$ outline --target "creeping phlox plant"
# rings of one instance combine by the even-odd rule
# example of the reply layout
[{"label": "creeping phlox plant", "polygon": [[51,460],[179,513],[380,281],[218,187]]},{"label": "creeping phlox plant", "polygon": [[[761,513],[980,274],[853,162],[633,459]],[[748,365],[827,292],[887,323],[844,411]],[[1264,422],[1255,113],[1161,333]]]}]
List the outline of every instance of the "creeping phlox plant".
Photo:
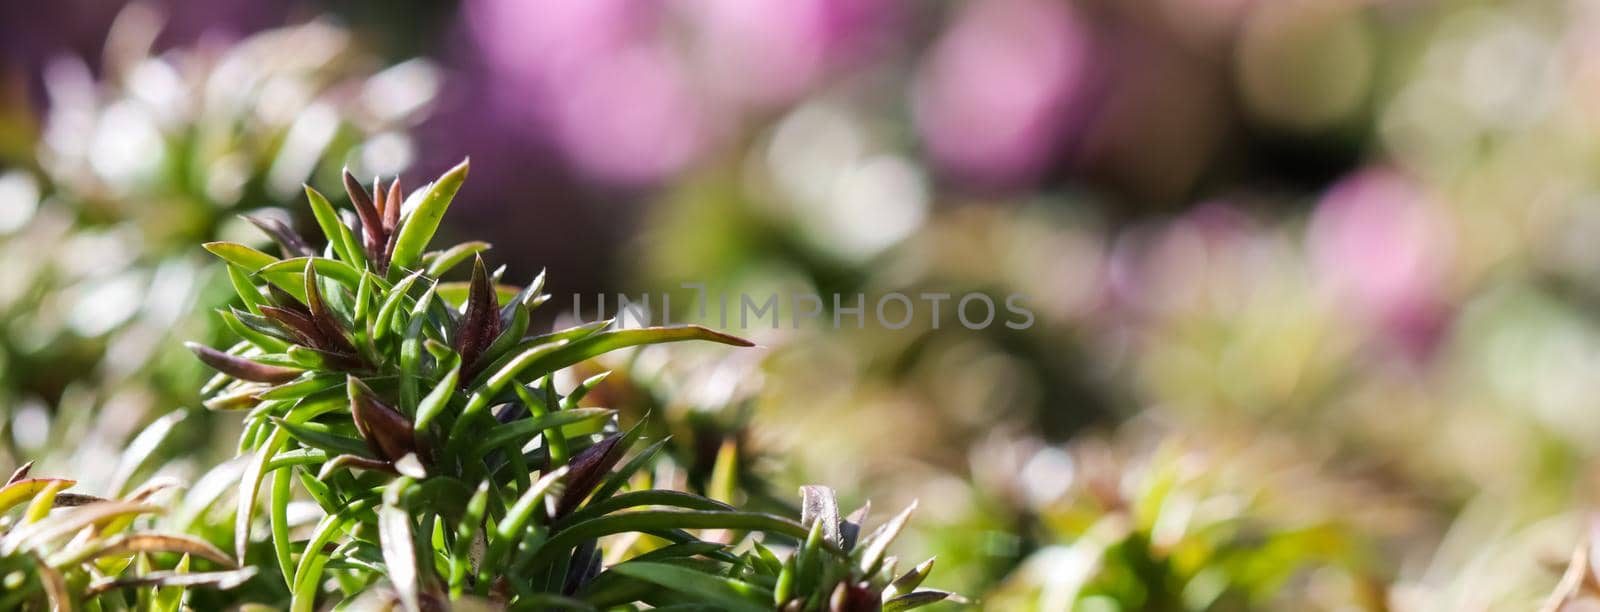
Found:
[{"label": "creeping phlox plant", "polygon": [[[904,610],[949,597],[943,592],[918,590],[930,563],[897,574],[886,549],[907,521],[909,509],[861,537],[864,511],[841,519],[831,490],[804,488],[801,519],[744,511],[700,495],[651,487],[650,465],[666,440],[643,445],[640,425],[622,429],[612,410],[581,406],[604,373],[562,389],[557,374],[601,354],[634,346],[692,339],[749,347],[748,341],[698,326],[620,329],[603,322],[539,334],[529,332],[532,311],[545,301],[542,273],[522,289],[499,284],[504,271],[489,272],[478,254],[489,245],[475,242],[427,253],[426,248],[469,169],[464,162],[407,198],[397,181],[368,190],[347,173],[344,181],[356,214],[346,223],[325,196],[308,187],[307,197],[328,245],[319,250],[283,224],[260,223],[282,249],[282,259],[233,242],[205,246],[225,261],[243,307],[223,310],[220,318],[243,339],[225,350],[190,344],[200,359],[220,373],[207,386],[208,408],[245,412],[240,452],[252,458],[239,483],[234,546],[242,558],[256,537],[268,538],[292,610],[312,610],[322,601],[386,600],[412,611],[468,600],[516,608],[588,609],[689,604],[732,610]],[[322,512],[309,530],[292,528],[290,502],[308,496]],[[438,279],[471,260],[471,281],[453,284]],[[264,529],[258,527],[258,506],[265,506]]]}]

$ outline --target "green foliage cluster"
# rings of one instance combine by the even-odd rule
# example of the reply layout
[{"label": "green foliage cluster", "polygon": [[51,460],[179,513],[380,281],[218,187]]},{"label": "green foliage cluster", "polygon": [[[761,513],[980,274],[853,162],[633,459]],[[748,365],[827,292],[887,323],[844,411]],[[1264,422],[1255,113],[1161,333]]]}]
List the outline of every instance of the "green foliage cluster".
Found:
[{"label": "green foliage cluster", "polygon": [[[887,550],[910,518],[910,507],[865,534],[866,508],[845,517],[830,488],[805,487],[800,518],[743,510],[697,494],[656,487],[650,467],[667,440],[645,444],[642,426],[622,427],[613,410],[582,405],[603,372],[564,390],[556,375],[599,355],[632,346],[694,340],[748,347],[748,341],[697,326],[622,329],[603,322],[543,333],[529,331],[533,311],[545,301],[542,273],[521,289],[502,284],[503,270],[490,272],[477,254],[489,246],[473,242],[430,252],[427,247],[469,168],[465,162],[407,197],[397,182],[367,189],[347,173],[344,181],[356,214],[347,222],[325,196],[307,187],[313,216],[327,238],[320,250],[284,223],[252,219],[279,244],[281,258],[234,242],[210,242],[205,248],[226,262],[240,305],[219,311],[222,322],[242,339],[223,350],[191,342],[198,358],[219,373],[205,386],[207,408],[242,414],[241,458],[212,472],[236,483],[231,558],[245,561],[246,569],[178,576],[187,559],[157,570],[146,561],[131,578],[55,579],[87,560],[81,549],[124,558],[122,544],[85,544],[121,536],[101,522],[52,529],[53,538],[30,538],[22,581],[39,587],[57,607],[96,606],[107,579],[154,589],[117,604],[164,610],[176,596],[167,588],[209,583],[231,586],[259,572],[237,598],[208,593],[207,606],[251,602],[311,611],[329,603],[388,602],[412,611],[468,602],[520,609],[599,609],[683,605],[738,610],[905,610],[952,597],[948,593],[920,588],[932,561],[901,569]],[[80,510],[50,512],[62,499],[51,486],[20,479],[14,496],[35,495],[20,528],[138,503],[91,500]],[[211,501],[202,500],[185,513],[187,527],[205,537],[173,536],[132,553],[181,552],[226,565],[231,559],[203,538],[218,535],[201,518]],[[438,279],[470,261],[471,281],[452,283]],[[155,508],[129,506],[112,517]]]}]

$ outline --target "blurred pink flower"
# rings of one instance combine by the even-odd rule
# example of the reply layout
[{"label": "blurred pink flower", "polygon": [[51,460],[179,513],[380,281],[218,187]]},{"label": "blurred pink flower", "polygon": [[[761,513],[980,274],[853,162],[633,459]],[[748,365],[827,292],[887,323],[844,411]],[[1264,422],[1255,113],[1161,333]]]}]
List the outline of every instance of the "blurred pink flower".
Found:
[{"label": "blurred pink flower", "polygon": [[681,170],[694,161],[705,147],[708,133],[702,107],[694,97],[683,71],[672,55],[647,45],[639,45],[622,52],[605,55],[589,62],[590,73],[572,80],[562,91],[553,112],[555,130],[563,149],[574,162],[601,178],[631,184],[654,182]]},{"label": "blurred pink flower", "polygon": [[941,36],[919,74],[913,95],[916,120],[934,161],[955,178],[989,186],[1008,186],[1028,182],[1045,169],[1061,136],[1066,111],[1080,88],[1091,52],[1090,34],[1065,3],[1042,0],[980,0],[963,6],[953,26]]},{"label": "blurred pink flower", "polygon": [[487,67],[489,106],[531,138],[547,140],[580,171],[599,180],[636,185],[661,181],[688,167],[707,151],[718,135],[735,128],[744,107],[762,107],[794,101],[819,83],[833,69],[857,57],[897,3],[880,0],[796,0],[774,3],[739,0],[468,0],[466,22]]},{"label": "blurred pink flower", "polygon": [[1378,326],[1378,331],[1407,350],[1420,351],[1430,348],[1442,324],[1442,300],[1439,295],[1448,255],[1448,233],[1429,203],[1429,195],[1407,177],[1388,169],[1367,169],[1341,180],[1326,193],[1310,221],[1308,244],[1317,276],[1327,283],[1335,298]]},{"label": "blurred pink flower", "polygon": [[489,70],[491,105],[534,138],[550,139],[571,163],[593,178],[625,184],[646,184],[666,178],[690,165],[709,142],[708,110],[695,99],[693,85],[661,31],[664,9],[660,3],[634,0],[478,0],[467,5],[467,18]]},{"label": "blurred pink flower", "polygon": [[698,59],[716,92],[732,102],[765,105],[793,101],[818,83],[830,69],[849,63],[867,51],[871,37],[897,9],[898,2],[885,0],[789,0],[782,2],[755,2],[748,0],[689,0],[688,11],[699,37]]},{"label": "blurred pink flower", "polygon": [[1166,223],[1140,227],[1120,235],[1109,263],[1110,288],[1125,312],[1151,315],[1192,314],[1201,310],[1237,310],[1236,300],[1249,290],[1243,286],[1251,277],[1251,261],[1263,239],[1262,228],[1249,216],[1227,202],[1209,201],[1198,204],[1191,211]]},{"label": "blurred pink flower", "polygon": [[464,9],[475,40],[490,65],[498,71],[527,78],[559,80],[570,76],[592,58],[617,51],[654,34],[662,8],[659,2],[647,0],[469,0]]}]

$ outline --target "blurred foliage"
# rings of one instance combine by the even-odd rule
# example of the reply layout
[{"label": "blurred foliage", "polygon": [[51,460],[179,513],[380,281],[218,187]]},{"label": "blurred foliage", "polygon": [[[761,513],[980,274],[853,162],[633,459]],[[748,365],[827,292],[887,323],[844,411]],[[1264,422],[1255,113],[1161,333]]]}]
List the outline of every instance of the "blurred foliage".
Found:
[{"label": "blurred foliage", "polygon": [[[169,334],[208,338],[205,318],[184,315],[208,281],[184,241],[240,233],[224,213],[282,200],[303,181],[328,184],[341,163],[371,174],[472,156],[483,186],[462,205],[513,264],[585,270],[570,286],[673,296],[671,320],[702,323],[681,283],[703,283],[709,295],[1025,294],[1033,325],[971,329],[922,307],[905,329],[832,324],[835,308],[794,327],[795,309],[780,299],[777,326],[724,324],[767,348],[756,356],[645,348],[574,368],[564,388],[611,368],[593,396],[670,440],[653,477],[669,486],[774,511],[791,511],[793,486],[828,481],[847,504],[924,502],[903,540],[917,557],[937,555],[945,583],[998,609],[1090,610],[1384,609],[1437,610],[1580,609],[1594,588],[1581,566],[1562,575],[1597,497],[1600,264],[1599,120],[1600,12],[1591,3],[1298,0],[977,0],[970,2],[800,0],[773,5],[735,0],[481,0],[376,13],[366,4],[329,3],[383,44],[448,66],[436,120],[420,126],[418,147],[386,148],[416,116],[374,109],[367,90],[422,92],[409,62],[356,86],[382,63],[296,44],[314,85],[294,106],[249,88],[271,103],[213,124],[195,118],[204,88],[171,97],[159,84],[201,82],[220,51],[147,54],[138,29],[123,21],[95,80],[67,63],[40,70],[50,120],[29,125],[24,84],[0,85],[8,126],[0,151],[16,167],[0,179],[4,244],[5,411],[12,433],[50,418],[50,440],[116,443],[149,413],[192,402],[193,363],[171,357]],[[302,121],[333,120],[333,136],[283,182],[274,161]],[[137,414],[105,434],[94,414]]]},{"label": "blurred foliage", "polygon": [[[225,279],[205,263],[195,243],[229,236],[260,244],[265,238],[236,215],[245,211],[290,220],[270,206],[300,191],[302,183],[336,181],[342,165],[366,172],[394,173],[410,164],[415,153],[406,130],[431,103],[439,78],[427,61],[415,60],[384,69],[381,61],[362,52],[349,32],[325,20],[262,32],[230,45],[205,44],[162,51],[153,49],[163,18],[147,6],[134,4],[121,13],[108,35],[98,72],[73,56],[56,59],[44,70],[46,104],[36,156],[0,175],[5,209],[0,251],[7,264],[0,296],[0,358],[4,365],[0,390],[8,423],[7,458],[36,457],[55,470],[72,464],[81,469],[112,456],[129,432],[160,413],[195,404],[201,369],[173,343],[184,338],[209,338],[219,330],[202,314],[229,300]],[[51,453],[51,445],[81,441],[75,457]],[[189,433],[204,441],[203,428]]]},{"label": "blurred foliage", "polygon": [[[144,470],[178,418],[176,414],[155,423],[118,457],[109,491],[118,496],[110,499],[65,491],[78,483],[72,479],[30,477],[32,462],[19,467],[0,489],[0,580],[5,581],[0,601],[6,609],[31,610],[126,609],[154,612],[179,610],[192,589],[211,587],[227,589],[239,586],[257,574],[256,567],[244,566],[205,539],[186,534],[180,519],[154,518],[175,504],[162,502],[179,483],[170,477],[156,477],[135,488],[131,479]],[[192,494],[184,500],[185,507],[203,506],[210,501]],[[191,571],[201,565],[216,568],[209,571]]]},{"label": "blurred foliage", "polygon": [[1356,477],[1339,477],[1293,440],[1268,432],[1188,430],[1178,434],[1136,421],[1111,441],[1089,437],[1064,450],[1043,446],[1017,470],[1015,487],[1030,494],[1046,541],[1059,542],[1033,553],[989,600],[1001,609],[1063,609],[1073,602],[1083,609],[1126,610],[1238,610],[1271,609],[1386,610],[1383,577],[1394,570],[1374,544],[1415,526],[1414,511],[1400,498]]}]

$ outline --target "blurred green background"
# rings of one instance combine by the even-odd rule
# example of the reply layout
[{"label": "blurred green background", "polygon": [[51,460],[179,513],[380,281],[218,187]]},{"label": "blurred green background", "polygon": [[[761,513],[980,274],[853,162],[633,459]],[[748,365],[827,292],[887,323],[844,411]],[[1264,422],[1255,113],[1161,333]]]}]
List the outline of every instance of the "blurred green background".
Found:
[{"label": "blurred green background", "polygon": [[[532,0],[143,3],[68,0],[0,5],[0,402],[7,419],[0,467],[36,457],[65,471],[93,470],[155,415],[198,404],[202,372],[177,342],[214,333],[209,310],[228,298],[227,281],[195,243],[218,237],[267,242],[234,215],[249,211],[296,222],[301,182],[334,187],[341,166],[417,184],[470,154],[474,173],[444,231],[448,238],[492,241],[491,262],[549,271],[557,311],[579,296],[672,292],[675,319],[693,319],[682,282],[729,295],[1023,294],[1036,317],[1029,328],[969,327],[919,306],[905,329],[812,322],[781,326],[725,324],[763,347],[736,353],[650,349],[613,364],[624,374],[599,392],[620,407],[663,414],[698,482],[722,448],[737,450],[751,496],[826,481],[853,502],[922,503],[907,555],[938,554],[943,584],[998,610],[1535,610],[1587,532],[1600,472],[1600,5],[1584,1],[1126,0]],[[191,448],[229,453],[204,411],[192,412]]]}]

